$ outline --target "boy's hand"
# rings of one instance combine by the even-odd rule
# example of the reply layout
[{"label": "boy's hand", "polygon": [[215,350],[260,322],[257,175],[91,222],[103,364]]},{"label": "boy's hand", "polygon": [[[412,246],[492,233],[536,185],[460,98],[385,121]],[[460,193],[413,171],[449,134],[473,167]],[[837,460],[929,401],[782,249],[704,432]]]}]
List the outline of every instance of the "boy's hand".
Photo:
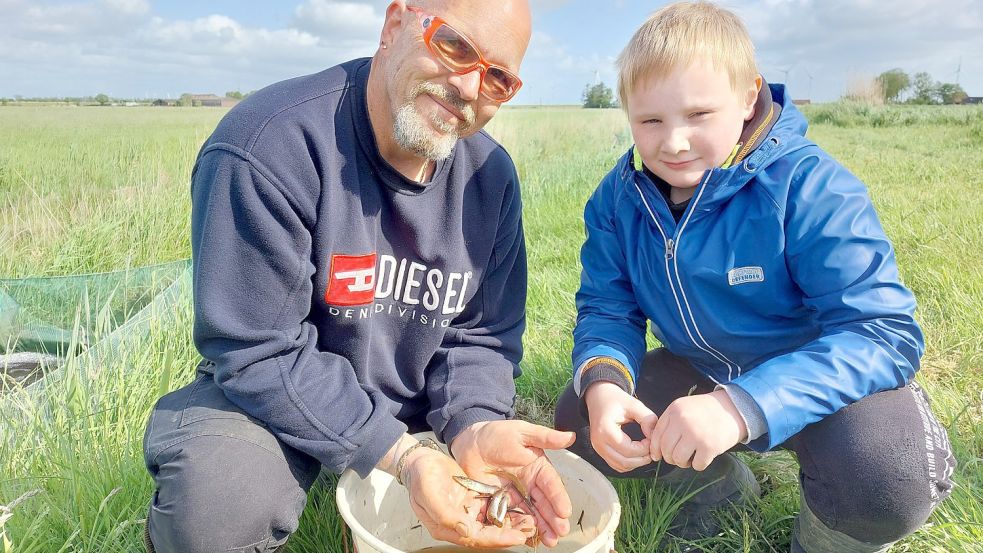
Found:
[{"label": "boy's hand", "polygon": [[724,389],[710,393],[681,397],[672,402],[659,419],[650,435],[652,461],[663,461],[684,468],[690,467],[701,472],[717,457],[748,437],[746,424]]},{"label": "boy's hand", "polygon": [[632,422],[638,422],[646,436],[659,418],[641,402],[613,383],[600,380],[590,385],[584,394],[589,416],[591,444],[596,452],[607,462],[610,467],[620,472],[626,472],[650,463],[650,441],[648,437],[640,441],[633,441],[622,429],[622,425]]}]

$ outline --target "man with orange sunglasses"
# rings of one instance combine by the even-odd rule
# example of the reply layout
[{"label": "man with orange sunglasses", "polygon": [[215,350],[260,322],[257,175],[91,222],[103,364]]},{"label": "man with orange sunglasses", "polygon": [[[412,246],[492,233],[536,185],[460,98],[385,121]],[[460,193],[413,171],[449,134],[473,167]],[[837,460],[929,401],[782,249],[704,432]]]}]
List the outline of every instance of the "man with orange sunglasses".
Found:
[{"label": "man with orange sunglasses", "polygon": [[[397,0],[389,4],[375,57],[347,62],[319,73],[278,83],[257,92],[229,112],[200,151],[192,176],[195,344],[203,358],[193,382],[161,398],[151,415],[144,442],[145,460],[156,485],[146,530],[148,549],[159,551],[275,551],[296,530],[309,490],[322,468],[337,474],[349,468],[364,476],[374,469],[387,471],[409,488],[410,506],[435,538],[467,546],[508,547],[536,537],[550,547],[569,531],[570,499],[542,450],[564,448],[573,443],[574,435],[512,419],[525,318],[526,263],[518,179],[510,156],[481,129],[522,86],[517,72],[530,38],[530,12],[526,0],[480,1]],[[496,468],[512,474],[527,487],[538,512],[512,515],[503,528],[486,523],[484,503],[452,478],[464,474],[489,483]],[[427,429],[450,446],[451,457],[411,435]]]}]

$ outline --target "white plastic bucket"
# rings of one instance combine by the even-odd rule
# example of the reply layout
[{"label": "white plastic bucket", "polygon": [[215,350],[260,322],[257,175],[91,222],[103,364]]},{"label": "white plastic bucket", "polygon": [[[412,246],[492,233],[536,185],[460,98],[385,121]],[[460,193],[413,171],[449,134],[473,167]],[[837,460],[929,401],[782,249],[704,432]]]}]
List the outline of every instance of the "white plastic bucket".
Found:
[{"label": "white plastic bucket", "polygon": [[[365,480],[349,469],[342,475],[337,486],[336,496],[338,509],[350,529],[358,553],[399,553],[416,552],[423,548],[450,545],[445,542],[434,540],[421,524],[410,506],[407,491],[388,474],[374,469]],[[617,494],[610,482],[596,469],[574,454],[564,450],[546,452],[560,475],[572,502],[571,532],[554,549],[540,548],[551,553],[608,553],[614,551],[614,534],[620,519],[621,509]],[[527,546],[517,546],[506,551],[527,553],[531,551]],[[420,433],[417,438],[433,437],[433,433]]]}]

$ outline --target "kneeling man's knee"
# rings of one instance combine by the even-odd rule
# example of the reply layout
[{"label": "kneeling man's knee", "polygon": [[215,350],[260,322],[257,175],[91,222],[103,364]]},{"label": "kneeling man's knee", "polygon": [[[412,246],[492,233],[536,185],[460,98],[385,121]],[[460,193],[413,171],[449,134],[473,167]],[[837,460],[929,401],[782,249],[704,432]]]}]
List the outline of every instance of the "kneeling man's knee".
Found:
[{"label": "kneeling man's knee", "polygon": [[[241,552],[257,552],[270,551],[283,544],[296,529],[306,502],[306,490],[310,483],[298,479],[285,460],[260,447],[237,438],[209,436],[190,439],[158,454],[154,475],[156,486],[148,517],[150,536],[157,553],[178,552],[186,553],[224,551]],[[208,441],[207,447],[195,447],[198,440]]]}]

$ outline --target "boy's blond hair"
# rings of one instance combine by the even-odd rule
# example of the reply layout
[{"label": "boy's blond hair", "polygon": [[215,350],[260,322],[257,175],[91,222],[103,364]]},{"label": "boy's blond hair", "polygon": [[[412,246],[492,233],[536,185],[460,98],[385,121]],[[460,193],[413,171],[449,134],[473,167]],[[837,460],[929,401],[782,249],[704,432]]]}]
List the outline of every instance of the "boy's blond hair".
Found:
[{"label": "boy's blond hair", "polygon": [[627,95],[647,78],[667,76],[675,69],[685,67],[694,60],[707,60],[714,68],[726,70],[735,92],[752,81],[758,76],[754,55],[754,47],[744,25],[736,15],[709,2],[678,2],[664,7],[653,13],[637,31],[617,59],[619,74],[618,92],[622,107],[627,110]]}]

